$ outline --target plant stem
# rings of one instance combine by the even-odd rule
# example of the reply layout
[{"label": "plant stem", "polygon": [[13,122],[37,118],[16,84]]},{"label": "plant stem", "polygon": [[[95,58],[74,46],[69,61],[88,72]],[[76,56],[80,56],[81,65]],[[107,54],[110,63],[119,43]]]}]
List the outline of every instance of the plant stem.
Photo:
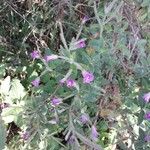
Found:
[{"label": "plant stem", "polygon": [[96,6],[96,2],[94,0],[94,10],[95,16],[98,22],[100,29],[100,37],[102,37],[103,29],[103,22],[100,20],[98,12]]},{"label": "plant stem", "polygon": [[82,72],[83,68],[80,64],[76,62],[72,59],[62,56],[58,56],[58,58],[63,59],[68,62],[68,63],[73,64],[80,70],[81,70]]},{"label": "plant stem", "polygon": [[67,45],[67,43],[65,39],[63,29],[62,24],[59,20],[58,22],[60,30],[60,36],[63,44],[68,53],[70,54],[70,51]]}]

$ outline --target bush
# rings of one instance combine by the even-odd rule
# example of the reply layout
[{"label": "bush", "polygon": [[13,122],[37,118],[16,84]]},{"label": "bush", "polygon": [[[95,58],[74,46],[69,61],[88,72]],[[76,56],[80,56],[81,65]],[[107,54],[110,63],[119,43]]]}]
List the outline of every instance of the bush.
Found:
[{"label": "bush", "polygon": [[1,16],[0,39],[0,83],[0,112],[1,110],[0,123],[0,147],[3,149],[15,149],[19,150],[32,149],[49,150],[92,149],[99,150],[103,149],[107,150],[114,149],[133,149],[138,150],[150,148],[150,135],[149,131],[150,121],[149,103],[150,99],[150,78],[149,74],[150,66],[150,57],[149,52],[150,44],[149,25],[148,21],[149,17],[149,4],[148,0],[140,1],[129,1],[131,2],[112,0],[114,1],[83,1],[77,0],[73,2],[69,1],[28,0],[29,1],[2,1],[0,7]]}]

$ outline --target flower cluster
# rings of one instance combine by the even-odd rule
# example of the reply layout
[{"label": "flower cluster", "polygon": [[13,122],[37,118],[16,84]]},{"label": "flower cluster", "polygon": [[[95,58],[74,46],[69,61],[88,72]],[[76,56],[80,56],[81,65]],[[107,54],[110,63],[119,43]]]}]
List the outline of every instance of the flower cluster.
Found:
[{"label": "flower cluster", "polygon": [[[94,80],[94,76],[93,73],[86,71],[82,71],[83,81],[83,83],[88,84],[89,84]],[[77,84],[75,80],[70,78],[67,79],[67,80],[63,78],[64,79],[62,79],[59,81],[62,85],[66,83],[66,86],[69,88],[76,87]]]},{"label": "flower cluster", "polygon": [[[92,73],[85,71],[82,72],[83,79],[83,83],[90,84],[94,79],[94,75]],[[69,88],[75,87],[76,85],[76,81],[73,79],[70,78],[65,81],[62,80],[64,79],[60,80],[61,85],[62,84],[66,83],[66,86]],[[37,78],[31,82],[34,87],[38,87],[40,83],[40,79],[38,78]]]},{"label": "flower cluster", "polygon": [[[83,82],[84,83],[90,84],[94,79],[94,77],[93,73],[89,72],[84,70],[83,72],[82,70]],[[61,80],[60,83],[62,83],[66,82],[66,86],[69,88],[75,87],[77,85],[74,79],[68,78],[70,79],[68,79],[65,81]],[[51,54],[53,55],[48,55],[44,57],[45,62],[48,62],[53,60],[58,59],[58,55]],[[78,48],[82,48],[86,46],[85,41],[85,39],[82,39],[76,42],[76,47]],[[35,50],[30,54],[33,59],[37,59],[40,58],[40,54],[39,51]],[[40,79],[38,78],[36,79],[31,82],[34,87],[38,87],[40,83]]]},{"label": "flower cluster", "polygon": [[[58,59],[58,56],[56,55],[48,55],[44,57],[44,61],[47,62],[57,59]],[[32,59],[36,59],[40,58],[40,54],[39,51],[35,50],[30,54],[30,55]],[[37,78],[31,82],[34,87],[38,87],[40,83],[40,78]]]},{"label": "flower cluster", "polygon": [[[44,60],[47,62],[57,59],[58,59],[58,55],[51,54],[53,55],[48,55],[44,56]],[[36,50],[35,50],[31,53],[30,54],[31,58],[34,59],[39,59],[40,57],[40,52]]]}]

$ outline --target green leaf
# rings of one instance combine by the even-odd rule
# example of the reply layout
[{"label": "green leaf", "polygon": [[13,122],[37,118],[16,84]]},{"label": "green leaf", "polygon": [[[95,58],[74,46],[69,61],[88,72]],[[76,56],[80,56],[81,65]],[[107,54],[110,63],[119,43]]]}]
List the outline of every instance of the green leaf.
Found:
[{"label": "green leaf", "polygon": [[[33,72],[33,68],[28,68],[28,72],[29,78],[28,79],[30,82],[36,78],[37,76],[38,78],[38,73],[34,70]],[[31,72],[31,70],[32,70],[32,71]]]},{"label": "green leaf", "polygon": [[143,144],[145,143],[144,139],[145,135],[145,133],[140,127],[139,129],[139,136],[136,142],[135,143],[135,149],[140,150],[144,149],[143,148]]},{"label": "green leaf", "polygon": [[60,47],[59,51],[60,55],[62,55],[66,57],[69,57],[70,55],[68,51],[64,48],[61,46]]},{"label": "green leaf", "polygon": [[145,46],[147,42],[147,40],[143,39],[142,39],[138,41],[138,45],[140,49],[141,48]]},{"label": "green leaf", "polygon": [[119,141],[118,144],[121,150],[127,150],[129,148],[125,145],[127,144],[125,144],[121,141]]},{"label": "green leaf", "polygon": [[140,5],[143,7],[145,7],[150,6],[150,0],[143,0],[142,4]]},{"label": "green leaf", "polygon": [[3,122],[1,116],[0,118],[0,149],[3,150],[5,146],[6,138],[6,130]]},{"label": "green leaf", "polygon": [[41,77],[41,81],[44,83],[46,83],[50,81],[50,75],[47,73],[45,74]]},{"label": "green leaf", "polygon": [[7,76],[1,83],[0,89],[0,93],[4,95],[8,95],[10,88],[10,76]]},{"label": "green leaf", "polygon": [[5,72],[5,65],[4,64],[0,64],[0,78],[2,78],[4,76]]},{"label": "green leaf", "polygon": [[12,121],[16,121],[17,119],[18,114],[22,111],[22,108],[17,106],[13,106],[15,107],[10,107],[3,109],[1,116],[2,114],[2,118],[6,124],[12,122]]},{"label": "green leaf", "polygon": [[101,131],[106,131],[108,128],[108,123],[105,121],[101,121],[99,125],[100,126],[98,126]]},{"label": "green leaf", "polygon": [[51,93],[54,91],[56,83],[54,80],[49,80],[45,85],[43,88],[44,90],[44,92]]},{"label": "green leaf", "polygon": [[[77,41],[73,38],[69,46],[69,50],[72,51],[80,49],[75,45],[79,44],[79,41]],[[85,38],[81,39],[84,41],[87,39]]]},{"label": "green leaf", "polygon": [[146,107],[145,106],[145,103],[142,97],[142,95],[140,95],[138,101],[138,105],[142,108]]},{"label": "green leaf", "polygon": [[11,84],[12,86],[9,93],[12,100],[15,99],[22,99],[26,94],[25,90],[21,83],[20,84],[20,80],[16,79],[14,79]]},{"label": "green leaf", "polygon": [[145,114],[143,110],[142,109],[138,117],[138,125],[142,123],[144,114]]},{"label": "green leaf", "polygon": [[[97,101],[100,94],[98,91],[99,90],[93,89],[95,88],[90,87],[90,85],[85,86],[87,87],[86,91],[83,95],[83,99],[87,102],[96,102]],[[88,88],[88,86],[89,86],[89,87]]]},{"label": "green leaf", "polygon": [[51,49],[47,48],[46,50],[45,48],[45,55],[49,55],[53,54],[53,51]]},{"label": "green leaf", "polygon": [[85,64],[90,64],[91,60],[91,59],[87,54],[85,51],[81,51],[80,53],[82,57],[82,62]]},{"label": "green leaf", "polygon": [[58,67],[59,69],[62,64],[62,60],[58,60],[60,59],[56,60],[55,60],[48,62],[48,66],[49,65],[51,69],[56,69]]},{"label": "green leaf", "polygon": [[93,48],[98,51],[102,48],[103,48],[104,42],[102,38],[100,39],[96,39],[92,40],[89,42],[89,46]]},{"label": "green leaf", "polygon": [[99,32],[99,25],[97,24],[92,24],[89,29],[88,29],[90,33],[94,35],[95,34]]}]

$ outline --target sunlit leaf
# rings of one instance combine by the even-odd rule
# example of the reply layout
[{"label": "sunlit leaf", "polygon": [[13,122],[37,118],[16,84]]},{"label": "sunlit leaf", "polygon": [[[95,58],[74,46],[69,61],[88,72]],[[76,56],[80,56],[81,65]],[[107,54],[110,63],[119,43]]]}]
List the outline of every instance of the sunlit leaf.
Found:
[{"label": "sunlit leaf", "polygon": [[10,86],[11,86],[10,81],[10,76],[8,76],[1,82],[0,89],[0,93],[2,93],[4,95],[8,95],[9,94]]},{"label": "sunlit leaf", "polygon": [[16,79],[14,79],[13,81],[12,79],[10,93],[9,94],[12,100],[15,99],[22,99],[26,94],[25,90],[21,83],[20,84],[20,80]]}]

